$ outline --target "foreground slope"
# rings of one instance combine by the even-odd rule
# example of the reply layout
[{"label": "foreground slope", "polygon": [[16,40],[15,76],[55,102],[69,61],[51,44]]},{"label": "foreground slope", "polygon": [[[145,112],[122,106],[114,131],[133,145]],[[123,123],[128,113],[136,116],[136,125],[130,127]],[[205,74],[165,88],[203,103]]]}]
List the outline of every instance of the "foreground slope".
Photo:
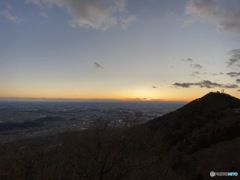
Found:
[{"label": "foreground slope", "polygon": [[144,179],[153,180],[157,179],[172,180],[195,180],[212,179],[209,175],[210,171],[223,172],[235,171],[240,172],[240,115],[239,111],[240,107],[240,100],[229,95],[220,93],[209,93],[201,98],[193,101],[181,108],[165,115],[143,124],[130,127],[114,127],[112,122],[99,119],[92,123],[88,130],[83,131],[67,132],[60,135],[59,139],[54,141],[38,140],[10,143],[8,145],[0,147],[0,179],[97,179],[101,180],[106,179]]}]

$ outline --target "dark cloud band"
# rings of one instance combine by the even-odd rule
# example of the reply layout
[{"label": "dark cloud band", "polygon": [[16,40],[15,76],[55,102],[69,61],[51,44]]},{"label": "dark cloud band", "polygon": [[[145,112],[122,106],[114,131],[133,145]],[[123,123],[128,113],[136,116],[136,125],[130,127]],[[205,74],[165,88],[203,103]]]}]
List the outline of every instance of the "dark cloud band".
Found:
[{"label": "dark cloud band", "polygon": [[203,81],[195,83],[179,83],[177,82],[173,84],[176,87],[189,88],[193,86],[197,86],[201,88],[217,88],[215,87],[224,88],[238,88],[238,85],[234,84],[221,84],[214,82],[212,82],[208,80],[203,80]]}]

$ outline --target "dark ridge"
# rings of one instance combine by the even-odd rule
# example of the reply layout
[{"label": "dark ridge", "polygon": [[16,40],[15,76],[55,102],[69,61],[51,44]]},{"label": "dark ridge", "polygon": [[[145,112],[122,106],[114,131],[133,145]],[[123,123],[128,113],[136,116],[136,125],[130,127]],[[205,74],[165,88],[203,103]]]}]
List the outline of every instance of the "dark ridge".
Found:
[{"label": "dark ridge", "polygon": [[39,122],[36,122],[32,121],[34,122],[30,122],[16,123],[1,123],[0,126],[0,131],[6,131],[19,129],[28,128],[39,127],[43,125],[43,124]]},{"label": "dark ridge", "polygon": [[154,132],[160,134],[163,138],[163,140],[171,145],[176,146],[180,150],[185,150],[190,152],[194,152],[202,148],[208,147],[216,143],[223,141],[227,141],[240,136],[240,112],[239,114],[240,106],[240,100],[227,94],[211,92],[201,98],[195,100],[189,103],[183,107],[173,112],[167,114],[163,116],[150,121],[146,125]]},{"label": "dark ridge", "polygon": [[55,122],[62,121],[66,120],[62,117],[42,117],[44,118],[39,118],[33,121],[38,122],[42,122],[40,123],[49,122]]},{"label": "dark ridge", "polygon": [[15,130],[20,129],[30,128],[34,128],[44,126],[44,123],[47,123],[61,121],[65,119],[61,117],[45,117],[43,118],[39,118],[35,120],[31,121],[29,121],[21,123],[1,123],[0,126],[0,132],[3,131]]}]

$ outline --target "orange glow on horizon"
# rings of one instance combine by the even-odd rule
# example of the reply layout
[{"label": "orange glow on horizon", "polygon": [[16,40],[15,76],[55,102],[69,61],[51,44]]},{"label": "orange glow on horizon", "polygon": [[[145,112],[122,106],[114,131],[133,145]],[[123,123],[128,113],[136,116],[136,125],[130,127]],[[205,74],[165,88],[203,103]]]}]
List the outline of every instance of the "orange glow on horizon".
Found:
[{"label": "orange glow on horizon", "polygon": [[[214,89],[194,89],[190,88],[188,89],[172,88],[167,89],[157,89],[159,90],[151,89],[149,90],[145,89],[114,91],[109,91],[111,92],[100,90],[102,91],[97,91],[71,92],[53,91],[55,90],[47,91],[43,92],[43,91],[32,90],[28,92],[7,92],[1,94],[0,98],[3,99],[8,99],[8,98],[12,99],[16,98],[17,99],[56,99],[79,100],[109,100],[132,101],[176,101],[189,102],[195,99],[200,98],[211,91],[217,91]],[[225,92],[235,97],[239,98],[239,93],[235,90],[230,90],[230,89]]]},{"label": "orange glow on horizon", "polygon": [[[57,96],[59,95],[51,96],[52,95],[44,96],[30,96],[22,95],[20,96],[0,96],[0,98],[5,99],[37,99],[35,100],[40,99],[45,100],[50,99],[54,99],[79,100],[110,100],[129,101],[154,101],[158,102],[165,101],[177,101],[188,102],[192,100],[194,99],[189,99],[183,98],[176,96],[165,96],[164,98],[154,97],[149,97],[143,96],[143,98],[127,96],[123,97],[125,96]],[[195,99],[199,97],[194,98]]]}]

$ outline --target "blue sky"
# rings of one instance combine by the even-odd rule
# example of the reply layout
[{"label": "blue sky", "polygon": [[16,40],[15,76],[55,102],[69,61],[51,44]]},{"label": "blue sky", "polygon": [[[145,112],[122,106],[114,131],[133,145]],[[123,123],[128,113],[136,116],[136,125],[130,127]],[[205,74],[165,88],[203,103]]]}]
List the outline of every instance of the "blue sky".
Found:
[{"label": "blue sky", "polygon": [[182,0],[160,1],[154,0],[30,0],[1,0],[0,5],[0,97],[5,98],[11,97],[28,98],[69,98],[92,99],[134,99],[189,100],[199,97],[210,91],[219,91],[223,89],[230,94],[240,98],[240,38],[240,2],[236,0]]}]

